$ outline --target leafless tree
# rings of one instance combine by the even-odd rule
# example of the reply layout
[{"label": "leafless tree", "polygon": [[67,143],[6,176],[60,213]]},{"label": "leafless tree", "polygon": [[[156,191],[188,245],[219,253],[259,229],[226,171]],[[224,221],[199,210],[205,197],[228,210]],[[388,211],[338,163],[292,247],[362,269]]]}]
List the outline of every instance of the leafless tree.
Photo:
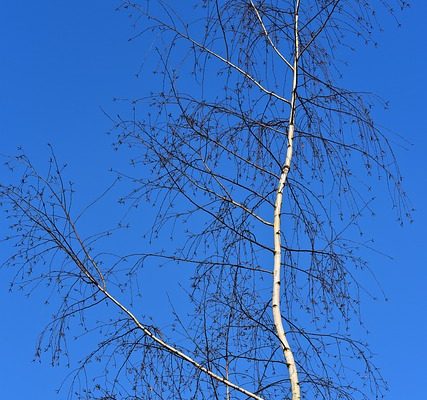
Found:
[{"label": "leafless tree", "polygon": [[[130,101],[130,114],[114,117],[115,149],[130,149],[132,169],[116,173],[129,189],[119,200],[128,212],[117,230],[126,227],[126,219],[141,217],[136,210],[153,203],[157,212],[150,235],[163,241],[167,232],[171,238],[162,250],[151,240],[134,253],[116,254],[105,240],[114,230],[83,236],[79,230],[80,218],[93,204],[79,212],[73,208],[74,188],[65,182],[63,170],[52,153],[48,174],[40,174],[24,154],[9,162],[10,168],[24,168],[21,182],[1,185],[1,198],[9,219],[16,251],[5,263],[16,271],[14,284],[31,290],[43,283],[59,292],[62,304],[41,338],[39,351],[50,349],[54,363],[67,351],[67,340],[79,320],[85,333],[96,329],[99,342],[72,374],[69,396],[90,399],[370,399],[380,397],[385,386],[366,344],[353,335],[354,320],[358,321],[360,297],[369,268],[360,255],[361,244],[355,240],[361,216],[371,212],[372,186],[380,177],[400,218],[408,215],[398,167],[387,134],[376,127],[370,113],[376,97],[340,87],[338,55],[358,38],[369,43],[378,24],[374,11],[388,4],[356,0],[206,0],[180,6],[171,2],[121,3],[135,21],[135,39],[151,45],[141,78],[158,80],[162,90]],[[191,285],[183,289],[193,309],[189,314],[173,309],[173,323],[162,328],[138,310],[139,283],[145,266],[166,263],[192,271]],[[154,78],[145,72],[147,65],[156,65]],[[103,371],[91,366],[97,360]]]}]

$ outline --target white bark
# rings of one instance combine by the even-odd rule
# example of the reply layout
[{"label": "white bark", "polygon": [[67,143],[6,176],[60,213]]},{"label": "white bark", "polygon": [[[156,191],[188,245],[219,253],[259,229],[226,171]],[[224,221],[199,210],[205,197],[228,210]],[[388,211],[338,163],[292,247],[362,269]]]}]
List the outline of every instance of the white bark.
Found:
[{"label": "white bark", "polygon": [[288,370],[292,393],[292,400],[301,400],[300,388],[297,370],[293,352],[287,339],[283,324],[281,312],[281,268],[282,264],[281,241],[281,228],[282,224],[281,217],[281,212],[283,201],[283,194],[291,164],[293,153],[293,143],[295,124],[295,120],[297,89],[299,48],[298,25],[299,0],[296,0],[295,4],[294,23],[294,42],[295,46],[294,51],[293,76],[291,103],[289,122],[287,137],[288,142],[285,162],[282,169],[280,178],[276,193],[276,197],[274,209],[274,258],[273,281],[272,306],[273,317],[277,336],[279,338]]}]

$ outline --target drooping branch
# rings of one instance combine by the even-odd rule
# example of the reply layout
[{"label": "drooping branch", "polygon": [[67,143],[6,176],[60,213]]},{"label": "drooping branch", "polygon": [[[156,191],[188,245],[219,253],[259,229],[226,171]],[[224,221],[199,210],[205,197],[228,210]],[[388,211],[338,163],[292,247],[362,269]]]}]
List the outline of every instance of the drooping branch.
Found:
[{"label": "drooping branch", "polygon": [[[163,350],[188,363],[211,378],[253,399],[263,400],[261,397],[211,370],[198,362],[192,357],[167,342],[141,322],[138,317],[115,296],[110,292],[105,276],[81,237],[71,216],[71,211],[67,203],[67,190],[64,186],[60,170],[53,155],[54,165],[53,172],[49,172],[47,179],[39,175],[27,158],[21,155],[18,160],[24,164],[26,170],[20,187],[0,185],[0,199],[8,208],[9,215],[17,220],[17,227],[19,235],[18,246],[22,247],[27,245],[28,249],[10,259],[12,263],[19,257],[24,257],[24,265],[30,262],[29,251],[40,251],[35,257],[47,256],[43,250],[37,250],[39,240],[42,244],[51,243],[46,252],[53,253],[58,252],[63,253],[77,269],[76,277],[85,285],[91,287],[95,290],[87,299],[94,298],[99,294],[103,295],[105,299],[113,304],[133,322],[134,326],[142,332]],[[69,315],[62,313],[59,319],[63,320],[75,312],[70,312]],[[80,254],[84,254],[85,258],[81,259]],[[92,266],[93,271],[88,267],[88,263]],[[60,182],[59,188],[54,186]],[[102,300],[98,301],[94,304],[99,304]],[[85,306],[79,309],[84,310]]]}]

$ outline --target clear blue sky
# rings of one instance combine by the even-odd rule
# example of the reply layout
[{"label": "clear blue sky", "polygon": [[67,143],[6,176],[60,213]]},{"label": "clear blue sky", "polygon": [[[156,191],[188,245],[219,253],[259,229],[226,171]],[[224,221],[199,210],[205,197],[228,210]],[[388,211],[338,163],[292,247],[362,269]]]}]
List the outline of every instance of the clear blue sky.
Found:
[{"label": "clear blue sky", "polygon": [[[64,2],[41,0],[3,0],[0,16],[0,154],[14,154],[18,145],[23,145],[32,157],[41,162],[46,157],[46,143],[53,143],[60,158],[70,163],[70,174],[89,199],[94,192],[93,183],[107,183],[110,179],[106,173],[112,156],[109,137],[104,134],[112,125],[100,109],[115,113],[116,107],[112,97],[131,97],[146,89],[145,83],[135,78],[144,53],[141,43],[127,41],[132,31],[126,14],[114,11],[119,1],[100,0]],[[401,18],[402,28],[398,29],[391,19],[384,20],[385,32],[377,36],[380,47],[363,49],[356,54],[347,71],[347,79],[354,88],[373,91],[391,101],[390,112],[378,114],[378,121],[407,139],[407,149],[396,148],[408,193],[416,210],[414,223],[401,228],[394,222],[387,207],[378,205],[379,211],[374,223],[368,225],[375,239],[377,249],[392,256],[393,260],[372,254],[371,263],[389,299],[388,303],[381,302],[365,305],[364,314],[371,332],[370,342],[377,355],[377,361],[390,385],[389,400],[425,398],[427,316],[427,258],[425,249],[427,218],[427,179],[423,162],[426,158],[427,138],[425,120],[425,105],[427,58],[425,51],[427,2],[415,0],[411,8]],[[0,272],[0,307],[2,318],[0,333],[0,397],[6,399],[60,399],[55,392],[66,372],[63,368],[51,368],[48,363],[31,363],[38,334],[49,318],[37,295],[27,298],[18,293],[7,293],[7,274]]]}]

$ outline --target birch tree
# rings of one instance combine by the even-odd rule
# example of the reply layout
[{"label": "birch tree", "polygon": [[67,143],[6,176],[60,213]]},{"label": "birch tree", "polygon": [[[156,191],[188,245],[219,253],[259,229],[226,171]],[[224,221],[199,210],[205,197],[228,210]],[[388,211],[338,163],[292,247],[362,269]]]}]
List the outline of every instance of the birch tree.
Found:
[{"label": "birch tree", "polygon": [[[157,210],[149,238],[134,252],[124,254],[106,239],[115,229],[94,233],[81,232],[80,219],[93,208],[73,209],[74,188],[66,182],[65,173],[52,151],[47,174],[40,173],[23,153],[9,162],[10,168],[23,170],[20,183],[1,184],[0,195],[11,224],[11,239],[17,251],[4,263],[15,271],[14,285],[30,290],[42,283],[54,289],[61,302],[57,313],[41,336],[38,352],[50,350],[54,364],[65,356],[70,332],[98,330],[99,342],[69,377],[69,398],[102,399],[369,399],[381,397],[386,386],[372,359],[367,344],[357,338],[360,298],[370,268],[361,256],[363,244],[356,241],[360,218],[372,212],[372,187],[378,179],[388,189],[392,205],[400,218],[408,216],[400,175],[388,134],[377,128],[372,118],[372,107],[380,102],[373,96],[341,87],[339,58],[358,40],[373,45],[372,34],[379,27],[375,12],[394,11],[388,4],[355,0],[206,0],[183,5],[159,1],[136,3],[124,0],[120,7],[135,22],[135,40],[148,50],[139,79],[159,82],[158,93],[142,93],[139,99],[123,100],[130,110],[113,118],[114,147],[131,158],[131,169],[115,172],[125,190],[119,198],[120,207],[128,211],[117,229],[126,227],[126,218],[144,224],[143,216],[149,203]],[[173,323],[159,327],[138,302],[139,286],[144,269],[165,263],[191,272],[192,278],[183,292],[192,311],[181,314],[178,306],[172,307]],[[407,4],[401,0],[395,4],[403,9]],[[155,65],[154,76],[147,70]]]}]

